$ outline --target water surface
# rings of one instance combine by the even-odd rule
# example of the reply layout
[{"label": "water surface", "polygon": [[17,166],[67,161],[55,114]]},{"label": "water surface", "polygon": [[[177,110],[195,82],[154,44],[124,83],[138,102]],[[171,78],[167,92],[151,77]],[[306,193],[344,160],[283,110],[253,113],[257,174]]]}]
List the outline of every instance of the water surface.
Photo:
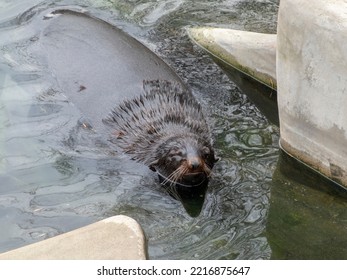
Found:
[{"label": "water surface", "polygon": [[[279,131],[211,59],[211,58],[188,40],[185,29],[190,26],[202,25],[226,27],[250,31],[275,33],[278,5],[279,1],[263,0],[196,1],[184,0],[150,1],[77,1],[10,1],[0,0],[0,119],[0,251],[2,252],[54,236],[113,215],[124,214],[135,218],[142,226],[148,239],[150,259],[261,259],[280,258],[347,258],[347,252],[337,248],[346,247],[347,219],[345,212],[346,200],[335,194],[322,191],[330,184],[314,177],[292,172],[297,166],[282,160],[278,147]],[[97,134],[80,124],[81,113],[67,99],[41,56],[39,43],[40,21],[54,9],[63,8],[89,10],[92,15],[108,21],[138,39],[167,62],[187,84],[202,104],[211,127],[218,155],[221,159],[216,166],[199,215],[192,215],[181,202],[174,199],[160,187],[154,174],[123,156],[114,156]],[[330,225],[315,230],[317,223],[324,224]]]}]

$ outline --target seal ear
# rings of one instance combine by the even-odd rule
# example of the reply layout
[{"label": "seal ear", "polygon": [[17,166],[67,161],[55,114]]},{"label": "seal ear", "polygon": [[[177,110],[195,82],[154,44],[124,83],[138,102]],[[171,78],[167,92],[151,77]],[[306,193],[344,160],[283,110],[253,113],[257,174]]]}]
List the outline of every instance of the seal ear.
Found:
[{"label": "seal ear", "polygon": [[155,172],[156,172],[156,170],[155,166],[158,164],[159,160],[155,160],[149,164],[149,169]]},{"label": "seal ear", "polygon": [[214,156],[214,163],[218,162],[221,158],[217,156]]},{"label": "seal ear", "polygon": [[152,166],[150,164],[149,168],[151,171],[156,172],[156,169]]}]

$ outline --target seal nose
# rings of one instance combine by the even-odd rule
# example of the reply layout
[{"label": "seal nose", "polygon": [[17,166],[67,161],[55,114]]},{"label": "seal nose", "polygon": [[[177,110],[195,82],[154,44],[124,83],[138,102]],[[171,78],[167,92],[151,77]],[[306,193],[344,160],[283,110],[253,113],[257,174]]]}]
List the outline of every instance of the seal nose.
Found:
[{"label": "seal nose", "polygon": [[199,168],[200,166],[200,159],[196,157],[192,157],[194,158],[191,158],[188,160],[188,164],[189,168],[193,171]]}]

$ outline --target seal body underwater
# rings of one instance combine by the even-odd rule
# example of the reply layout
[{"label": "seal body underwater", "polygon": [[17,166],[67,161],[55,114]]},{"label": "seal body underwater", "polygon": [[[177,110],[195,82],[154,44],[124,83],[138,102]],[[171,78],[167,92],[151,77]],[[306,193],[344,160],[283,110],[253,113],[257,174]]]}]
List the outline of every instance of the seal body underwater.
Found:
[{"label": "seal body underwater", "polygon": [[198,186],[208,181],[213,167],[217,159],[213,148],[209,129],[200,105],[189,90],[185,89],[178,83],[165,80],[152,80],[143,82],[143,94],[124,100],[113,109],[107,118],[103,119],[103,123],[111,129],[110,141],[118,146],[134,160],[147,165],[152,170],[157,172],[162,185],[191,187]]},{"label": "seal body underwater", "polygon": [[[44,22],[47,26],[42,31],[39,42],[46,62],[58,87],[66,96],[69,102],[79,109],[88,126],[104,137],[108,138],[133,159],[146,165],[157,172],[163,185],[180,185],[184,188],[196,186],[201,189],[202,183],[206,183],[216,160],[210,139],[210,133],[199,104],[177,74],[161,59],[145,46],[121,30],[104,21],[83,13],[58,9],[50,19]],[[107,116],[113,107],[112,112]]]}]

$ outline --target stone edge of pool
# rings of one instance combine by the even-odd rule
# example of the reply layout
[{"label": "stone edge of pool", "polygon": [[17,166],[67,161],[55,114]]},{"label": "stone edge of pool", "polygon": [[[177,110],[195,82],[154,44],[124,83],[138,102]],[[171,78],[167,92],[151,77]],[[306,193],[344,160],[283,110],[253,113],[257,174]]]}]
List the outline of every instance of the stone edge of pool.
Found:
[{"label": "stone edge of pool", "polygon": [[0,259],[5,260],[143,260],[147,259],[147,245],[144,233],[140,225],[133,219],[127,216],[121,215],[117,215],[60,235],[16,249],[0,254]]},{"label": "stone edge of pool", "polygon": [[276,50],[277,34],[267,34],[221,28],[205,27],[194,27],[187,29],[188,35],[192,41],[218,60],[220,60],[245,74],[273,89],[276,90],[277,86],[276,75]]}]

